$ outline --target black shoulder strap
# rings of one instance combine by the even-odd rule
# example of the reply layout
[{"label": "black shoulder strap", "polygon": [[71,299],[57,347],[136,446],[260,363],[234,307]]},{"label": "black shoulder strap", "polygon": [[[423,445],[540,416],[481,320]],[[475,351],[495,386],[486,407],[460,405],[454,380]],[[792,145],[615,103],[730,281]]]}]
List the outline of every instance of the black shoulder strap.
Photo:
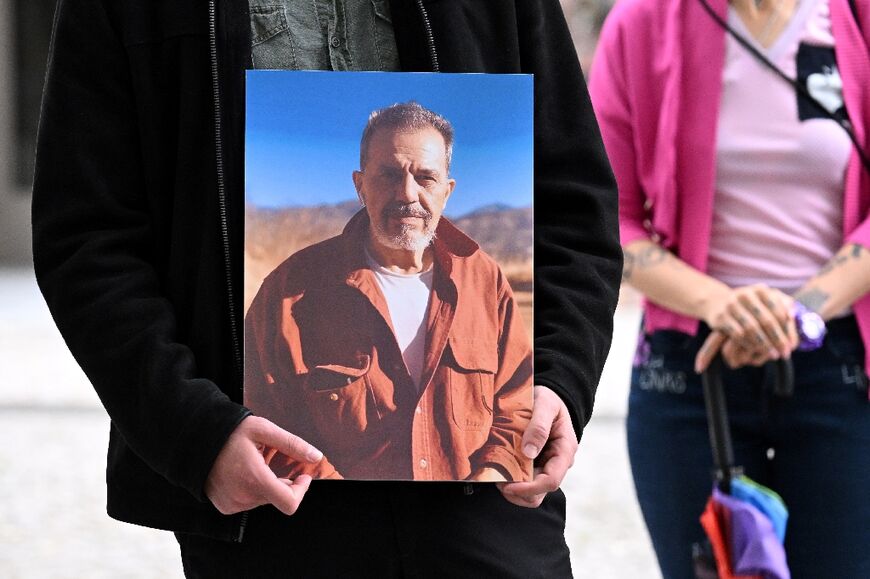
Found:
[{"label": "black shoulder strap", "polygon": [[[699,0],[706,11],[716,23],[730,34],[738,43],[758,60],[783,80],[793,86],[799,95],[826,117],[834,121],[842,127],[849,137],[859,155],[865,169],[870,173],[870,159],[859,142],[847,119],[840,115],[830,111],[812,95],[804,85],[796,79],[790,77],[763,54],[747,39],[739,33],[717,14],[706,0]],[[857,9],[856,0],[849,0],[854,15],[857,22]]]}]

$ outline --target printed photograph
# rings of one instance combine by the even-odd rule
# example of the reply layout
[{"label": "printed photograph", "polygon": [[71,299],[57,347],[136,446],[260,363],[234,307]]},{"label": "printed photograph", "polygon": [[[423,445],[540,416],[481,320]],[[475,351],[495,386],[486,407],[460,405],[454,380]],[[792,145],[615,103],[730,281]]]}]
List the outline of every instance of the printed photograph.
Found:
[{"label": "printed photograph", "polygon": [[467,481],[530,481],[533,465],[521,452],[521,437],[531,416],[533,397],[533,79],[527,75],[282,71],[257,70],[247,72],[245,167],[245,404],[254,412],[316,446],[324,455],[317,463],[300,462],[268,448],[262,449],[275,473],[290,479],[306,473],[316,479]]}]

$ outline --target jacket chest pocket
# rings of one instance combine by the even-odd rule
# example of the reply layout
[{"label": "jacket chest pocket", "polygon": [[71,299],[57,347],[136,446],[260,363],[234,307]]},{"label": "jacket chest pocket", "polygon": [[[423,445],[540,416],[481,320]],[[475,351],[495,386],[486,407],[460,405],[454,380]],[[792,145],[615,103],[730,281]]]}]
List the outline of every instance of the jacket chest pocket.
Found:
[{"label": "jacket chest pocket", "polygon": [[490,348],[483,344],[470,340],[459,340],[451,336],[446,354],[448,359],[447,368],[447,389],[453,421],[459,429],[467,431],[489,430],[492,424],[494,403],[495,375],[497,368],[497,351],[494,346]]},{"label": "jacket chest pocket", "polygon": [[362,354],[359,359],[359,365],[355,367],[336,364],[328,364],[312,366],[305,379],[303,389],[307,410],[310,415],[310,419],[317,431],[317,438],[324,446],[323,451],[348,450],[361,446],[365,433],[381,418],[372,390],[368,374],[371,367],[371,356]]},{"label": "jacket chest pocket", "polygon": [[284,6],[278,0],[270,3],[251,3],[249,7],[252,45],[252,57],[255,68],[278,69],[298,69],[293,43],[290,35],[289,24]]}]

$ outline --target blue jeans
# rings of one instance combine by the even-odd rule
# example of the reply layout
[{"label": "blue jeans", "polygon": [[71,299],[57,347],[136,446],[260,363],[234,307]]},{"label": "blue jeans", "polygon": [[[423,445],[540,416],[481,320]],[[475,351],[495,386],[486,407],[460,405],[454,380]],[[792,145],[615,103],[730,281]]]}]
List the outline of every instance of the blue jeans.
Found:
[{"label": "blue jeans", "polygon": [[[771,391],[772,376],[769,367],[726,370],[724,379],[736,464],[743,466],[747,475],[781,494],[790,512],[785,544],[793,579],[865,579],[870,577],[870,405],[868,401],[868,379],[863,369],[864,350],[854,317],[831,321],[824,346],[814,352],[794,352],[795,392],[791,398],[777,398]],[[695,338],[676,331],[659,331],[648,337],[649,356],[633,368],[627,425],[628,447],[637,496],[665,579],[692,579],[691,545],[705,538],[698,519],[712,488],[712,460],[700,378],[693,370],[694,357],[710,330],[703,326]]]}]

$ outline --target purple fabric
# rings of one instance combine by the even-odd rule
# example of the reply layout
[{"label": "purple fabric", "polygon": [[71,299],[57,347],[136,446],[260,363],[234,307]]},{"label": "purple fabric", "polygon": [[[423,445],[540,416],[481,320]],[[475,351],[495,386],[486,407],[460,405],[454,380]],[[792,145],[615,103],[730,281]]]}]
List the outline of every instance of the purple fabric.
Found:
[{"label": "purple fabric", "polygon": [[730,512],[730,542],[733,571],[735,575],[761,575],[766,579],[790,579],[791,575],[787,565],[784,547],[777,537],[771,522],[762,512],[752,505],[722,493],[714,487],[712,498]]}]

